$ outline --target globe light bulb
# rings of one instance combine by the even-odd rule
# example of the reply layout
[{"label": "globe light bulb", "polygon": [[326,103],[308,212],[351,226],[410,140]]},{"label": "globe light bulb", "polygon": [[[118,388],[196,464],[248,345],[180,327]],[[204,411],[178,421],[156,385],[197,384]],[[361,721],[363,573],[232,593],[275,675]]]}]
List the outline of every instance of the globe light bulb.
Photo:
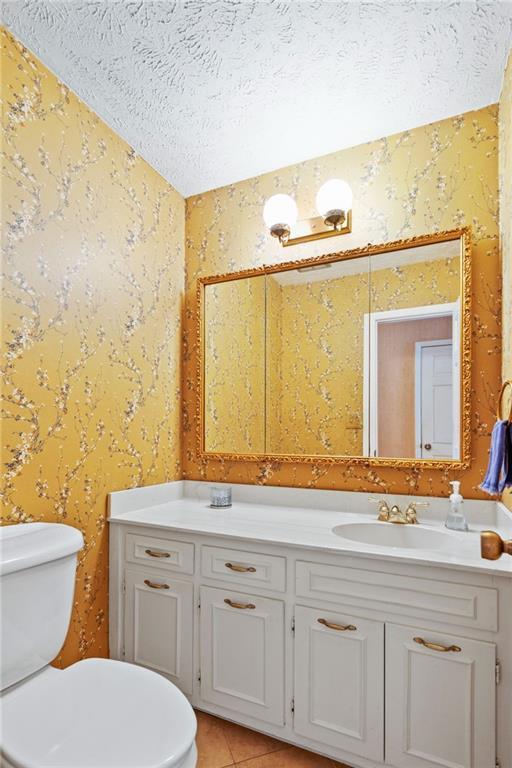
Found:
[{"label": "globe light bulb", "polygon": [[274,225],[282,223],[292,226],[296,222],[298,213],[296,204],[292,197],[288,195],[280,193],[271,197],[266,201],[263,212],[263,217],[266,225],[269,229]]},{"label": "globe light bulb", "polygon": [[279,238],[280,242],[283,243],[287,241],[292,227],[296,222],[298,213],[296,204],[293,198],[285,194],[279,193],[269,198],[264,205],[263,216],[264,222],[269,229],[272,236]]},{"label": "globe light bulb", "polygon": [[325,222],[337,228],[341,227],[346,218],[346,214],[352,207],[353,195],[350,186],[344,180],[338,179],[331,179],[322,185],[318,191],[316,197],[316,204],[318,212]]}]

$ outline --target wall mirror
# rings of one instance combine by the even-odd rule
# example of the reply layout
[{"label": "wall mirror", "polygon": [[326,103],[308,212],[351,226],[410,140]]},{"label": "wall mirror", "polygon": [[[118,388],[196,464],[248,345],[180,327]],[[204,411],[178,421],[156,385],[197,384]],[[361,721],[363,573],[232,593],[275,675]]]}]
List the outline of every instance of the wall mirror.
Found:
[{"label": "wall mirror", "polygon": [[470,382],[470,230],[462,229],[230,274],[199,279],[198,284],[200,334],[198,420],[198,447],[201,455],[228,459],[351,462],[397,466],[467,467],[470,453],[469,410]]}]

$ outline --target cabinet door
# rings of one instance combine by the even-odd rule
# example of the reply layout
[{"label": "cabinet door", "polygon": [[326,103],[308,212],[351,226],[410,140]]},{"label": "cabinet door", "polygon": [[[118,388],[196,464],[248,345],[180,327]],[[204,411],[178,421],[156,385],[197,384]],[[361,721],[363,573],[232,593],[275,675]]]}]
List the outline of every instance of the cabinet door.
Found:
[{"label": "cabinet door", "polygon": [[125,659],[150,668],[166,675],[185,693],[192,693],[192,639],[193,617],[193,584],[175,579],[168,573],[163,574],[158,572],[144,573],[127,569],[125,575]]},{"label": "cabinet door", "polygon": [[495,645],[413,627],[386,624],[386,761],[401,768],[494,768],[495,764]]},{"label": "cabinet door", "polygon": [[297,733],[323,743],[378,761],[383,761],[384,700],[384,625],[380,622],[344,614],[297,606],[295,614],[295,706],[294,729]]},{"label": "cabinet door", "polygon": [[200,651],[201,659],[201,699],[270,723],[284,724],[284,606],[282,601],[220,589],[201,587]]}]

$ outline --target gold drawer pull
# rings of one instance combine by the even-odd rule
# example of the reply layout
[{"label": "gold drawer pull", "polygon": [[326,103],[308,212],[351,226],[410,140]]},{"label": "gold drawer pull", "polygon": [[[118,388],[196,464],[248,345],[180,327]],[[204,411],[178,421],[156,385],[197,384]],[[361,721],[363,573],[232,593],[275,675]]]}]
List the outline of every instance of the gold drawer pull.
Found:
[{"label": "gold drawer pull", "polygon": [[224,601],[227,604],[231,607],[239,609],[255,609],[256,607],[254,604],[250,603],[238,603],[226,598]]},{"label": "gold drawer pull", "polygon": [[414,637],[413,641],[429,649],[440,652],[461,652],[461,647],[454,645],[446,646],[439,644],[426,641],[420,637]]},{"label": "gold drawer pull", "polygon": [[328,628],[338,631],[356,631],[357,627],[351,624],[345,625],[338,624],[330,622],[324,618],[320,618],[316,621]]},{"label": "gold drawer pull", "polygon": [[229,563],[225,563],[225,567],[233,571],[243,573],[247,572],[252,573],[256,573],[256,568],[249,566],[245,566]]},{"label": "gold drawer pull", "polygon": [[144,579],[144,584],[151,588],[156,589],[168,589],[170,588],[168,584],[162,583],[156,583],[146,579],[145,581]]},{"label": "gold drawer pull", "polygon": [[150,549],[146,549],[145,552],[148,555],[155,558],[168,558],[170,557],[170,553],[166,552],[155,551]]}]

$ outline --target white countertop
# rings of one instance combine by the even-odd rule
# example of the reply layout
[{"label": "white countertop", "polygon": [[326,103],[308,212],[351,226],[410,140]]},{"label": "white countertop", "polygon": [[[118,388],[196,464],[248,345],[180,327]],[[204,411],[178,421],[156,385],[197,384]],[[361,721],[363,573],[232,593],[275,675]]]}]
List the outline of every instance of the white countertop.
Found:
[{"label": "white countertop", "polygon": [[[512,558],[504,556],[496,561],[483,560],[480,556],[480,531],[491,528],[505,537],[510,536],[509,519],[497,513],[495,519],[486,518],[483,525],[470,520],[470,531],[466,533],[448,531],[441,520],[418,513],[421,527],[444,532],[453,539],[453,550],[417,549],[371,545],[342,538],[331,530],[342,523],[376,523],[375,510],[370,514],[254,503],[234,501],[233,506],[226,509],[212,509],[205,498],[182,497],[159,503],[154,494],[147,506],[143,506],[144,499],[143,488],[111,495],[111,497],[132,493],[138,504],[128,503],[130,510],[123,512],[122,505],[118,503],[114,514],[112,501],[110,523],[163,528],[182,533],[191,533],[233,539],[243,539],[255,543],[276,544],[345,555],[363,555],[367,558],[467,570],[492,575],[512,576]],[[392,523],[380,523],[386,527]]]}]

